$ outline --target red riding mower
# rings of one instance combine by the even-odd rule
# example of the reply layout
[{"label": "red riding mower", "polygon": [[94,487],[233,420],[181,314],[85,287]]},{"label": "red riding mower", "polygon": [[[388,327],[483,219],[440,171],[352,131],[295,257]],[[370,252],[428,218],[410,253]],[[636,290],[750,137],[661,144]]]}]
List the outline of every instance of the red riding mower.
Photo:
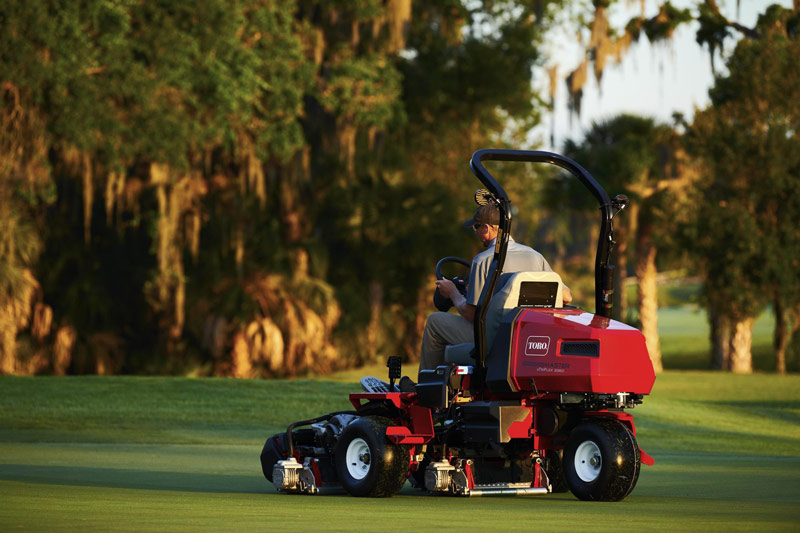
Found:
[{"label": "red riding mower", "polygon": [[[355,496],[381,497],[396,494],[408,479],[416,487],[430,492],[466,496],[542,494],[569,491],[582,500],[618,501],[624,499],[636,486],[641,464],[654,462],[637,444],[632,415],[628,412],[651,391],[655,376],[641,331],[610,318],[614,267],[608,264],[613,241],[612,219],[628,202],[622,194],[612,200],[586,170],[567,158],[544,151],[480,150],[471,158],[471,169],[487,189],[476,195],[478,202],[493,202],[500,210],[500,223],[489,277],[475,311],[474,343],[446,347],[445,364],[433,370],[420,371],[414,392],[401,392],[394,382],[401,376],[400,358],[389,358],[389,384],[372,377],[361,380],[366,392],[349,394],[354,410],[334,413],[290,424],[286,432],[268,438],[261,455],[263,473],[281,492],[313,494],[330,489],[344,490]],[[503,273],[511,222],[510,202],[505,191],[482,165],[487,160],[553,164],[566,170],[583,183],[599,202],[602,218],[595,265],[596,315],[562,304],[560,277],[554,273],[533,272]]]}]

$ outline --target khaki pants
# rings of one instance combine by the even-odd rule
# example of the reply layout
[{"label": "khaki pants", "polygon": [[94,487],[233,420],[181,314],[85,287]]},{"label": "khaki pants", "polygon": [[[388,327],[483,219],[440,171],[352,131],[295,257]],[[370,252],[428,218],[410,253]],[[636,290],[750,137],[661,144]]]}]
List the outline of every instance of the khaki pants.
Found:
[{"label": "khaki pants", "polygon": [[444,350],[447,345],[474,342],[473,324],[461,316],[456,314],[441,312],[433,312],[427,319],[421,344],[420,361],[420,370],[431,370],[444,363]]}]

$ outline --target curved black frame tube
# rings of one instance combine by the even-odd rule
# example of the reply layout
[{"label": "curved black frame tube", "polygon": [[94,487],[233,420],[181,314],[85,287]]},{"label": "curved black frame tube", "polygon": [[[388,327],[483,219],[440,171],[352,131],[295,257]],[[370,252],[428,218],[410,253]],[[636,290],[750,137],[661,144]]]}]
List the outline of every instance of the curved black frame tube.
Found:
[{"label": "curved black frame tube", "polygon": [[475,345],[478,350],[478,361],[481,368],[485,366],[487,348],[485,336],[485,317],[504,264],[511,226],[510,202],[505,191],[483,165],[483,161],[495,161],[549,163],[564,169],[571,173],[591,192],[598,202],[602,213],[601,228],[598,242],[595,265],[595,284],[596,314],[610,318],[613,292],[613,281],[608,263],[613,242],[613,229],[612,225],[613,209],[609,196],[594,178],[580,165],[568,158],[551,152],[495,149],[483,149],[475,152],[470,161],[470,166],[474,174],[495,197],[500,211],[500,229],[493,259],[493,275],[487,286],[483,300],[478,302],[474,324]]}]

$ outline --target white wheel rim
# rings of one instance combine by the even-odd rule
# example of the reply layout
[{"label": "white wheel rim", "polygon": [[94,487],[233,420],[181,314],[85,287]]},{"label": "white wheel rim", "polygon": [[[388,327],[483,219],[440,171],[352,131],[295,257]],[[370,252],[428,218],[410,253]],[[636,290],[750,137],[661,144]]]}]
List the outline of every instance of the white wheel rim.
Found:
[{"label": "white wheel rim", "polygon": [[361,480],[367,475],[370,469],[371,459],[370,449],[366,442],[360,438],[355,438],[349,444],[346,453],[346,460],[348,472],[354,479]]},{"label": "white wheel rim", "polygon": [[585,482],[592,482],[598,478],[602,467],[602,458],[600,450],[596,443],[590,440],[587,440],[580,444],[575,452],[574,463],[576,473],[581,480]]}]

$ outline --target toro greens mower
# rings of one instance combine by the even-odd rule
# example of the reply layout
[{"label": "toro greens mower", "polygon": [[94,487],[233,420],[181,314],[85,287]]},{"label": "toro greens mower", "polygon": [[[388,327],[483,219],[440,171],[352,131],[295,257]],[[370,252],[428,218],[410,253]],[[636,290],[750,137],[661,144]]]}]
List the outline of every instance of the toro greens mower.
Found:
[{"label": "toro greens mower", "polygon": [[[353,409],[292,423],[285,432],[268,438],[261,454],[262,471],[280,492],[309,494],[342,489],[355,496],[384,497],[397,493],[408,479],[414,487],[433,493],[467,496],[498,495],[534,495],[569,491],[582,500],[618,501],[624,499],[636,486],[641,464],[654,462],[637,444],[635,424],[629,411],[651,392],[655,376],[641,331],[611,319],[614,267],[608,264],[613,241],[612,220],[628,203],[622,194],[612,200],[584,168],[557,154],[536,151],[480,150],[471,158],[471,169],[485,187],[476,194],[477,203],[494,203],[500,210],[500,223],[490,273],[477,306],[474,323],[474,342],[446,347],[445,364],[433,370],[420,370],[413,392],[402,392],[394,383],[401,375],[400,358],[389,358],[388,384],[376,378],[362,378],[363,392],[349,394]],[[482,164],[491,161],[548,163],[563,168],[580,181],[598,201],[602,216],[595,266],[595,314],[562,304],[560,276],[551,272],[503,272],[512,217],[508,195]]]}]

